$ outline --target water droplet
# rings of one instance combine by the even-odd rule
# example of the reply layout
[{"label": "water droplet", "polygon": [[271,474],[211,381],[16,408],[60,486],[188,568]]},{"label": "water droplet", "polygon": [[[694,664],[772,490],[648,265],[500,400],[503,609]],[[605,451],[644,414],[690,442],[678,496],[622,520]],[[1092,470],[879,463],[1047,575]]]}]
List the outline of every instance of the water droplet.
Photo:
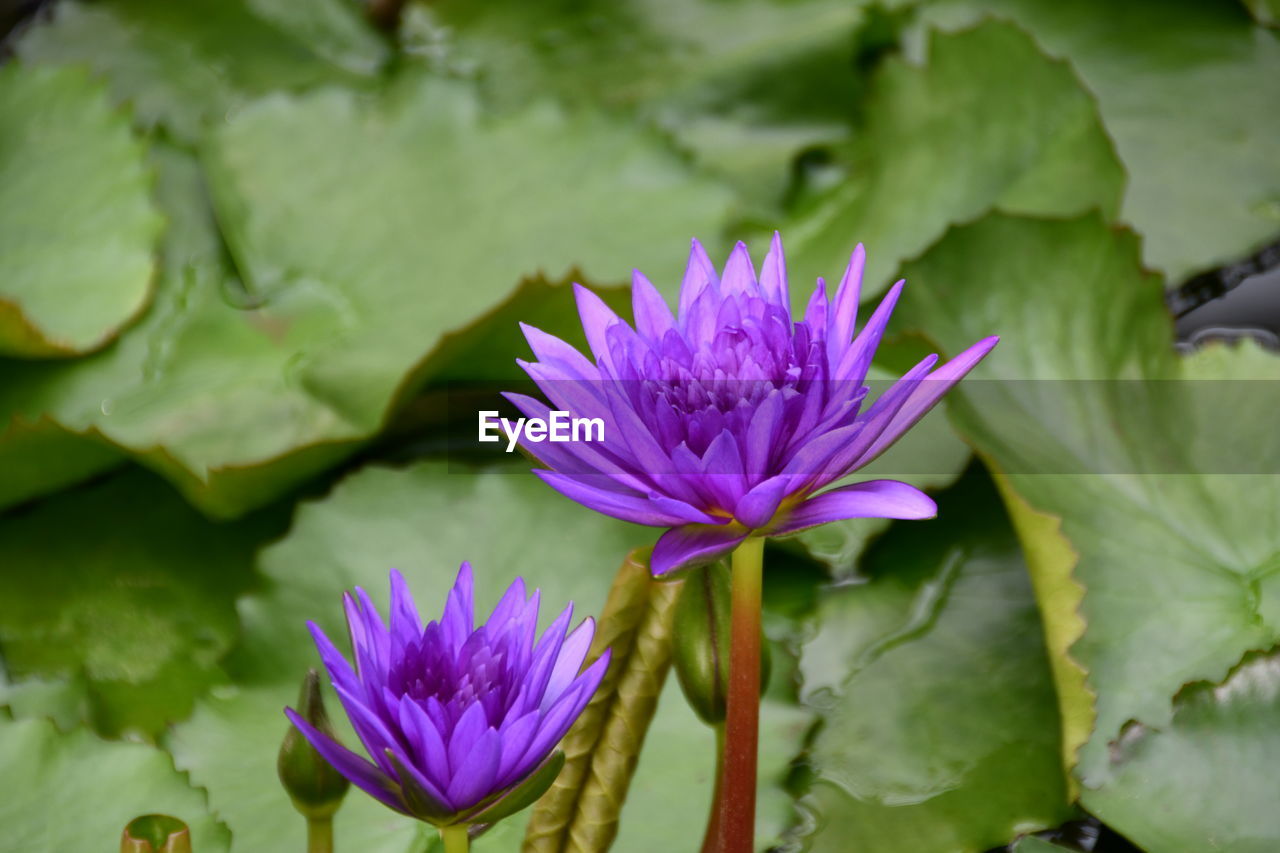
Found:
[{"label": "water droplet", "polygon": [[112,412],[114,404],[110,398],[101,400],[100,409],[104,416],[110,416]]}]

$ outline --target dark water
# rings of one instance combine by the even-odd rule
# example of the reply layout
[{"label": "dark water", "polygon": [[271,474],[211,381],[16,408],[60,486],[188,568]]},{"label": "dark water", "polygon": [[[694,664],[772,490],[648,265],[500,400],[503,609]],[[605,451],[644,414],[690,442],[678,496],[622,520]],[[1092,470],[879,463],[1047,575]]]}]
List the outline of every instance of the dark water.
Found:
[{"label": "dark water", "polygon": [[1280,239],[1241,261],[1195,275],[1169,294],[1167,303],[1175,317],[1179,350],[1188,351],[1212,340],[1235,340],[1250,337],[1272,350],[1280,351]]},{"label": "dark water", "polygon": [[[1036,834],[1039,837],[1052,842],[1062,847],[1064,851],[1077,851],[1077,853],[1143,853],[1140,849],[1093,817],[1070,822],[1060,827]],[[1013,850],[1014,845],[1007,847],[994,848],[986,853],[1006,853]]]}]

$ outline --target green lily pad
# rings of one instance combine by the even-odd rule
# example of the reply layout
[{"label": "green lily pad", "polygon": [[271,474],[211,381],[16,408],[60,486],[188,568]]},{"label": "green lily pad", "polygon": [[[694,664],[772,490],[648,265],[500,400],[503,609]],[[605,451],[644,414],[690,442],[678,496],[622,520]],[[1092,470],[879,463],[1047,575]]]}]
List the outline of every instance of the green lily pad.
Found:
[{"label": "green lily pad", "polygon": [[1092,95],[1129,178],[1120,215],[1144,235],[1143,258],[1173,279],[1241,257],[1280,232],[1280,110],[1276,110],[1273,81],[1280,77],[1280,40],[1274,32],[1257,27],[1241,4],[1172,0],[1141,0],[1117,4],[1102,0],[1050,4],[1036,0],[941,0],[924,5],[923,20],[950,29],[967,27],[989,15],[1017,22],[1051,55],[1066,58]]},{"label": "green lily pad", "polygon": [[[29,424],[22,415],[16,415],[0,431],[0,463],[6,475],[0,479],[0,509],[12,506],[43,494],[50,493],[122,464],[125,460],[118,451],[101,441],[90,437],[70,434],[56,424],[43,418]],[[7,374],[6,368],[0,363],[0,375]]]},{"label": "green lily pad", "polygon": [[[44,682],[70,679],[81,687],[70,690],[98,730],[112,735],[130,730],[151,735],[190,712],[194,698],[220,677],[217,664],[238,636],[234,600],[250,583],[254,548],[280,530],[280,513],[267,513],[232,524],[212,523],[183,503],[167,484],[147,472],[133,470],[67,493],[0,520],[0,560],[7,569],[0,577],[0,641],[12,689],[24,692],[2,700],[18,707],[49,692],[22,688],[27,679]],[[66,698],[57,704],[65,720]]]},{"label": "green lily pad", "polygon": [[6,127],[0,145],[0,354],[28,357],[72,356],[103,347],[148,306],[155,265],[152,253],[163,223],[149,198],[150,181],[142,145],[131,137],[128,117],[111,106],[101,85],[90,80],[82,71],[28,67],[13,62],[0,71],[0,124]]},{"label": "green lily pad", "polygon": [[[288,849],[302,844],[302,820],[278,819],[290,806],[275,777],[274,754],[287,725],[281,711],[293,698],[304,669],[318,662],[304,622],[312,618],[334,638],[345,637],[340,592],[360,583],[381,607],[387,600],[387,571],[393,566],[405,573],[423,614],[437,613],[463,559],[473,561],[478,612],[487,610],[517,573],[543,590],[543,620],[548,622],[569,599],[575,601],[575,620],[599,611],[619,562],[633,546],[652,540],[653,532],[598,516],[548,492],[546,486],[520,469],[469,472],[438,463],[422,463],[403,470],[368,468],[342,482],[327,499],[301,505],[291,534],[261,554],[265,590],[242,600],[243,642],[225,663],[236,684],[201,702],[191,720],[177,727],[169,741],[179,766],[208,791],[213,808],[245,849]],[[714,734],[685,706],[673,681],[664,694],[624,810],[615,851],[650,850],[702,837],[713,767]],[[775,839],[787,825],[790,803],[779,784],[809,722],[805,710],[771,700],[764,711],[769,732],[762,773],[761,833]],[[422,829],[357,791],[350,794],[335,822],[339,846],[402,853],[424,838]],[[518,850],[527,813],[521,812],[476,843],[476,850]],[[570,538],[545,536],[549,530],[572,531]],[[498,524],[502,536],[476,536]]]},{"label": "green lily pad", "polygon": [[[717,235],[731,199],[720,185],[692,174],[659,140],[611,120],[538,106],[496,122],[484,120],[467,85],[414,77],[372,105],[338,89],[303,98],[274,97],[244,110],[208,148],[211,179],[226,237],[244,275],[243,284],[227,269],[197,169],[177,151],[160,149],[162,202],[174,221],[155,310],[111,351],[72,366],[0,365],[0,412],[34,421],[42,415],[70,432],[97,434],[174,480],[192,502],[213,515],[234,515],[263,504],[349,454],[379,429],[400,398],[440,372],[456,379],[458,338],[477,317],[501,307],[523,277],[542,271],[557,279],[575,265],[594,281],[626,281],[632,265],[648,269],[656,281],[676,282],[690,235]],[[567,327],[574,322],[571,293],[558,288],[547,293]],[[490,354],[515,374],[514,351]],[[481,379],[494,371],[476,366]]]},{"label": "green lily pad", "polygon": [[[1076,772],[1086,788],[1107,790],[1125,755],[1109,748],[1131,722],[1159,731],[1174,723],[1174,696],[1189,681],[1221,682],[1247,651],[1280,643],[1280,613],[1273,602],[1280,579],[1280,532],[1274,523],[1274,508],[1280,504],[1280,445],[1270,423],[1280,359],[1255,347],[1213,348],[1181,363],[1175,355],[1160,282],[1141,268],[1137,240],[1092,218],[1053,222],[995,216],[954,231],[906,271],[917,286],[908,294],[903,316],[954,352],[980,329],[1004,334],[1000,347],[955,394],[949,408],[957,426],[1003,473],[1011,500],[1060,522],[1060,529],[1024,524],[1026,516],[1015,511],[1051,636],[1079,636],[1068,654],[1087,674],[1087,686],[1059,680],[1070,760],[1086,735]],[[1208,847],[1222,827],[1202,807],[1218,783],[1205,768],[1187,765],[1178,778],[1178,796],[1143,795],[1146,809],[1178,811],[1186,817],[1187,843]],[[1236,769],[1242,784],[1267,785],[1272,766],[1261,749]],[[1080,597],[1060,581],[1068,570],[1083,590]]]},{"label": "green lily pad", "polygon": [[387,45],[363,21],[354,5],[335,0],[309,0],[301,4],[280,0],[187,0],[181,3],[154,3],[147,0],[109,0],[91,3],[68,1],[53,7],[49,16],[29,29],[14,45],[19,56],[27,62],[54,65],[86,65],[105,78],[116,100],[130,102],[139,123],[148,128],[159,125],[184,143],[198,141],[206,124],[220,119],[255,95],[280,89],[297,90],[327,83],[368,86],[376,82],[376,73],[389,57]]},{"label": "green lily pad", "polygon": [[115,849],[125,825],[142,814],[161,813],[183,819],[192,833],[193,848],[201,853],[224,853],[230,849],[227,830],[210,815],[205,796],[173,768],[172,758],[156,748],[142,744],[105,742],[83,728],[62,735],[46,720],[12,720],[0,713],[0,767],[5,768],[5,780],[0,786],[0,820],[4,827],[6,850],[79,851]]},{"label": "green lily pad", "polygon": [[763,207],[779,202],[789,178],[793,156],[803,148],[847,137],[860,82],[853,71],[854,33],[865,12],[860,0],[732,0],[586,0],[562,0],[533,7],[515,0],[498,0],[483,4],[448,0],[411,8],[405,27],[408,47],[449,72],[473,74],[481,81],[488,102],[504,110],[552,92],[568,102],[596,104],[630,112],[663,129],[694,154],[699,164],[729,178]]},{"label": "green lily pad", "polygon": [[976,469],[939,497],[940,515],[936,521],[898,523],[863,556],[866,583],[840,585],[823,594],[815,616],[815,632],[804,646],[800,663],[804,701],[819,712],[823,723],[806,754],[815,775],[812,789],[799,803],[811,815],[803,824],[807,849],[818,851],[984,851],[1021,833],[1056,825],[1071,815],[1060,753],[1058,712],[1036,604],[1014,533],[1000,508],[998,495],[980,469]]},{"label": "green lily pad", "polygon": [[[1197,684],[1184,689],[1175,700],[1171,724],[1157,731],[1138,724],[1123,733],[1115,746],[1117,760],[1106,783],[1100,790],[1084,792],[1083,803],[1104,821],[1124,829],[1126,836],[1145,849],[1173,853],[1197,853],[1209,849],[1264,853],[1275,850],[1280,840],[1272,792],[1264,783],[1267,769],[1280,763],[1280,659],[1274,653],[1250,658],[1221,685]],[[1195,783],[1187,786],[1188,769],[1194,769]]]},{"label": "green lily pad", "polygon": [[854,164],[851,176],[801,205],[786,228],[794,301],[801,310],[811,282],[819,276],[838,281],[856,241],[867,246],[866,292],[877,292],[904,259],[916,255],[941,236],[951,223],[971,220],[993,209],[1040,215],[1069,215],[1095,208],[1115,212],[1124,180],[1110,141],[1100,124],[1095,104],[1066,63],[1045,58],[1028,35],[1007,24],[989,23],[960,33],[932,36],[922,65],[911,65],[898,56],[885,61],[870,84],[862,130],[846,155]]}]

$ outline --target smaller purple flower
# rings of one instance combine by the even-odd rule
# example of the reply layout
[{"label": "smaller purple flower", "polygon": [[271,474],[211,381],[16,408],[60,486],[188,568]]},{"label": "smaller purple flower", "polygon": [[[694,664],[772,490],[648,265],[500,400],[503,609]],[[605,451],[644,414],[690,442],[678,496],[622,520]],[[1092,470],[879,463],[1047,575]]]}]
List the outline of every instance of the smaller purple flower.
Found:
[{"label": "smaller purple flower", "polygon": [[308,623],[332,683],[356,733],[372,761],[368,761],[317,730],[290,707],[284,713],[327,761],[359,787],[395,811],[441,826],[492,822],[532,803],[551,784],[563,763],[563,753],[552,751],[591,699],[609,664],[609,651],[581,670],[595,631],[590,618],[571,631],[572,602],[535,641],[540,591],[527,598],[523,578],[515,579],[484,624],[473,625],[473,585],[470,564],[463,562],[439,622],[422,623],[403,576],[392,569],[389,625],[384,623],[363,588],[343,595],[355,661],[354,669],[316,624]]}]

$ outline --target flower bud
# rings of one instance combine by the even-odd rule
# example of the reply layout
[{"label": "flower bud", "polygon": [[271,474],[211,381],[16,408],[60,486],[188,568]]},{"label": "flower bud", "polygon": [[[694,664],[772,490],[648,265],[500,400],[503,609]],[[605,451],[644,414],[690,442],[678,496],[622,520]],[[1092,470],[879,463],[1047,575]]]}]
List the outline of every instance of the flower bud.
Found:
[{"label": "flower bud", "polygon": [[[689,571],[676,609],[674,626],[673,663],[679,682],[689,704],[701,719],[709,725],[718,725],[725,720],[730,642],[731,587],[729,566],[722,561]],[[770,659],[768,643],[762,642],[761,667],[762,692],[769,679]]]},{"label": "flower bud", "polygon": [[[337,811],[350,785],[349,781],[326,761],[299,731],[295,726],[290,726],[279,751],[277,767],[280,780],[291,798],[296,809],[310,820],[329,818]],[[317,730],[336,741],[332,726],[324,708],[317,671],[311,668],[304,679],[298,701],[297,712]]]},{"label": "flower bud", "polygon": [[185,823],[175,818],[164,815],[153,814],[138,817],[129,822],[122,833],[120,848],[121,853],[192,853],[189,829]]}]

